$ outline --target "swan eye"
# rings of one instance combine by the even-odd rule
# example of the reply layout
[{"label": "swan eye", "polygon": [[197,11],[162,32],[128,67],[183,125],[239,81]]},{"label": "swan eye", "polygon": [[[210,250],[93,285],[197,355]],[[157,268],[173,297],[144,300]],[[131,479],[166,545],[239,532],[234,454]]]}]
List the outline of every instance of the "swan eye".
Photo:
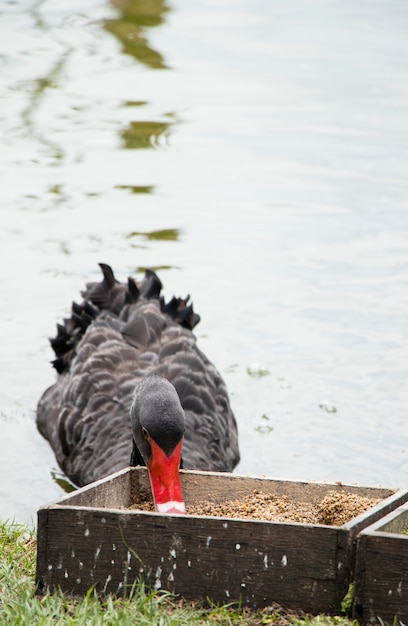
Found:
[{"label": "swan eye", "polygon": [[145,427],[142,427],[142,432],[144,437],[148,440],[150,439],[150,437],[149,433]]}]

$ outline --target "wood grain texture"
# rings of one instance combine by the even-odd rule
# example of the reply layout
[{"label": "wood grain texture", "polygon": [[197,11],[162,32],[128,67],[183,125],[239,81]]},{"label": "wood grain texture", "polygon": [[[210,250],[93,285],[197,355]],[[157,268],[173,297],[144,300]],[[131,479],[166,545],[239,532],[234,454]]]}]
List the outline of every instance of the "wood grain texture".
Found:
[{"label": "wood grain texture", "polygon": [[57,507],[40,510],[39,515],[39,527],[48,529],[38,537],[38,581],[40,589],[61,587],[66,592],[83,594],[94,584],[98,592],[123,594],[141,576],[155,588],[167,589],[188,599],[210,598],[216,602],[242,601],[246,606],[257,607],[278,602],[290,608],[300,608],[314,612],[335,612],[347,588],[348,580],[347,560],[349,556],[347,532],[342,529],[209,518],[165,516],[154,513],[120,512]]},{"label": "wood grain texture", "polygon": [[[140,576],[154,588],[166,589],[189,599],[209,598],[215,602],[239,602],[254,608],[277,602],[287,607],[315,613],[338,613],[354,569],[354,558],[356,529],[361,527],[362,521],[339,527],[193,516],[170,516],[124,509],[141,493],[143,497],[150,494],[149,481],[145,467],[125,470],[65,497],[58,503],[41,508],[38,514],[38,545],[37,578],[38,590],[60,587],[69,593],[83,594],[94,584],[99,593],[124,594]],[[256,490],[304,501],[322,498],[330,489],[349,490],[350,486],[275,480],[237,476],[232,474],[183,471],[181,479],[187,505],[208,497],[217,501],[245,496]],[[397,497],[389,490],[353,486],[353,490],[364,495],[384,497],[385,506]],[[366,527],[373,519],[368,511],[364,516]]]},{"label": "wood grain texture", "polygon": [[402,623],[407,623],[408,619],[408,536],[401,534],[408,526],[408,506],[402,506],[382,520],[361,533],[358,539],[355,578],[355,595],[353,611],[353,616],[364,624],[369,623],[378,624],[380,619],[386,624]]}]

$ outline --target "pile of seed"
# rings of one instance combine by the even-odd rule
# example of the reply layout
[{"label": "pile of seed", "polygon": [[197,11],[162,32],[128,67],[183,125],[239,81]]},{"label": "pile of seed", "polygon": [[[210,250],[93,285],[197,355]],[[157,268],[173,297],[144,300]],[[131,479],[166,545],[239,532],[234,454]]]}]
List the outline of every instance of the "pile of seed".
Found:
[{"label": "pile of seed", "polygon": [[[371,498],[348,492],[331,490],[321,500],[314,502],[302,502],[296,501],[287,496],[278,496],[255,491],[251,494],[238,500],[230,500],[219,503],[208,501],[187,505],[187,514],[195,515],[249,519],[257,519],[265,521],[293,522],[332,525],[339,526],[349,521],[378,503],[380,499]],[[151,502],[141,502],[133,505],[129,508],[146,511],[153,511],[153,506]]]},{"label": "pile of seed", "polygon": [[209,502],[199,503],[188,507],[188,513],[195,515],[206,515],[250,519],[258,519],[267,521],[313,523],[329,525],[341,525],[351,520],[379,502],[379,500],[341,491],[329,491],[324,498],[316,502],[303,502],[295,501],[287,496],[279,496],[256,492],[239,500],[232,500],[217,504]]},{"label": "pile of seed", "polygon": [[379,503],[381,499],[365,497],[354,493],[330,491],[320,503],[317,508],[317,514],[319,523],[329,525],[342,525]]}]

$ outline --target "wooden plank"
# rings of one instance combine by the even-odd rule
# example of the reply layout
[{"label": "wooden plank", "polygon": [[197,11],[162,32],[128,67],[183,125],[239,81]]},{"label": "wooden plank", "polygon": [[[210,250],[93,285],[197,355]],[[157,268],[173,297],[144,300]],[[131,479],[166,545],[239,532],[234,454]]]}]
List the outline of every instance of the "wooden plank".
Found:
[{"label": "wooden plank", "polygon": [[50,561],[48,557],[48,544],[49,540],[48,525],[48,507],[42,507],[37,514],[37,544],[36,567],[36,586],[38,586],[38,591],[43,591],[44,587],[42,584],[42,580],[49,577],[47,575],[47,571]]},{"label": "wooden plank", "polygon": [[63,498],[59,502],[40,509],[38,516],[38,539],[37,580],[39,589],[60,587],[70,593],[83,594],[94,584],[100,593],[124,593],[140,575],[154,587],[166,589],[190,599],[210,598],[216,602],[241,602],[253,608],[277,602],[286,607],[316,613],[337,613],[354,571],[355,541],[357,532],[408,498],[408,492],[393,493],[390,489],[325,483],[286,481],[221,473],[182,471],[181,478],[186,505],[203,500],[223,501],[231,499],[240,499],[257,491],[277,496],[287,496],[298,502],[317,502],[330,490],[345,491],[376,498],[384,498],[380,504],[341,527],[193,516],[170,516],[125,509],[140,497],[151,499],[149,478],[145,468],[126,469]]},{"label": "wooden plank", "polygon": [[[313,482],[307,481],[284,480],[262,477],[251,477],[234,474],[193,471],[184,471],[182,475],[182,482],[186,498],[194,502],[211,499],[215,502],[220,502],[234,498],[241,498],[251,494],[255,490],[278,496],[287,496],[301,502],[313,502],[322,498],[330,491],[355,493],[364,497],[379,498],[386,498],[392,495],[395,490],[381,487],[365,487],[354,485]],[[132,472],[139,472],[141,468],[135,468]]]},{"label": "wooden plank", "polygon": [[394,512],[386,518],[382,520],[384,522],[378,526],[378,530],[388,533],[397,533],[401,534],[408,529],[408,506],[401,506]]},{"label": "wooden plank", "polygon": [[384,623],[393,624],[395,615],[400,622],[406,623],[408,619],[408,537],[393,535],[367,534],[359,537],[356,568],[356,588],[353,615],[363,623],[378,623],[378,618],[382,619]]},{"label": "wooden plank", "polygon": [[151,514],[54,507],[40,512],[48,517],[39,521],[47,524],[47,548],[38,563],[38,581],[39,589],[60,587],[70,593],[84,593],[93,584],[100,593],[123,593],[141,575],[154,587],[181,594],[188,599],[200,599],[208,597],[217,602],[241,601],[254,608],[277,602],[289,608],[301,608],[308,611],[333,613],[340,611],[340,602],[347,590],[349,574],[347,564],[349,550],[347,532],[342,529],[317,526],[284,524]]},{"label": "wooden plank", "polygon": [[378,618],[382,619],[385,624],[404,623],[408,622],[408,537],[400,533],[408,527],[408,506],[401,506],[383,519],[369,527],[359,535],[357,545],[357,554],[355,572],[355,594],[353,610],[353,616],[363,623],[378,623]]},{"label": "wooden plank", "polygon": [[398,490],[373,507],[363,513],[350,522],[344,525],[345,529],[352,530],[355,535],[359,533],[369,526],[380,520],[383,520],[387,515],[391,514],[408,500],[408,490]]},{"label": "wooden plank", "polygon": [[58,504],[66,504],[78,506],[91,506],[95,508],[120,508],[129,506],[131,498],[131,483],[132,475],[127,468],[92,484],[82,488],[60,499]]},{"label": "wooden plank", "polygon": [[[365,487],[353,485],[275,480],[268,478],[242,476],[225,473],[191,471],[181,471],[181,480],[186,506],[205,500],[210,500],[217,503],[227,500],[244,498],[256,491],[281,497],[286,496],[296,501],[311,503],[322,499],[330,491],[353,493],[365,497],[389,499],[387,511],[396,507],[402,496],[387,488]],[[138,494],[142,494],[142,500],[151,500],[150,484],[146,468],[139,467],[125,469],[63,498],[57,503],[82,506],[117,508],[127,507],[138,500]],[[384,501],[371,509],[368,515],[373,515],[370,521],[379,518],[383,513],[386,504]],[[358,518],[363,526],[367,526],[366,513]],[[348,525],[349,529],[354,525],[354,520]],[[374,515],[378,511],[379,515]]]}]

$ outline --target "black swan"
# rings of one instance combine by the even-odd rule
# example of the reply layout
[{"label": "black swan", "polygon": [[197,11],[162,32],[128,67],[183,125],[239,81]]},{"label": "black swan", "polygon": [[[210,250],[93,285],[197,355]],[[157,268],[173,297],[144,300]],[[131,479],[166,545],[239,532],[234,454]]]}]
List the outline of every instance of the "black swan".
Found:
[{"label": "black swan", "polygon": [[179,467],[213,471],[232,471],[239,461],[237,426],[230,404],[225,384],[216,368],[199,349],[192,331],[200,319],[187,299],[173,297],[167,304],[161,294],[162,285],[156,273],[148,269],[139,285],[130,277],[126,285],[117,281],[110,266],[100,263],[103,281],[87,283],[82,304],[73,303],[71,317],[57,325],[57,336],[50,341],[56,356],[53,364],[58,373],[57,381],[42,394],[37,407],[37,424],[40,432],[48,440],[65,475],[77,486],[83,486],[130,465],[147,465],[156,509],[162,512],[181,513],[185,511],[179,479]]}]

